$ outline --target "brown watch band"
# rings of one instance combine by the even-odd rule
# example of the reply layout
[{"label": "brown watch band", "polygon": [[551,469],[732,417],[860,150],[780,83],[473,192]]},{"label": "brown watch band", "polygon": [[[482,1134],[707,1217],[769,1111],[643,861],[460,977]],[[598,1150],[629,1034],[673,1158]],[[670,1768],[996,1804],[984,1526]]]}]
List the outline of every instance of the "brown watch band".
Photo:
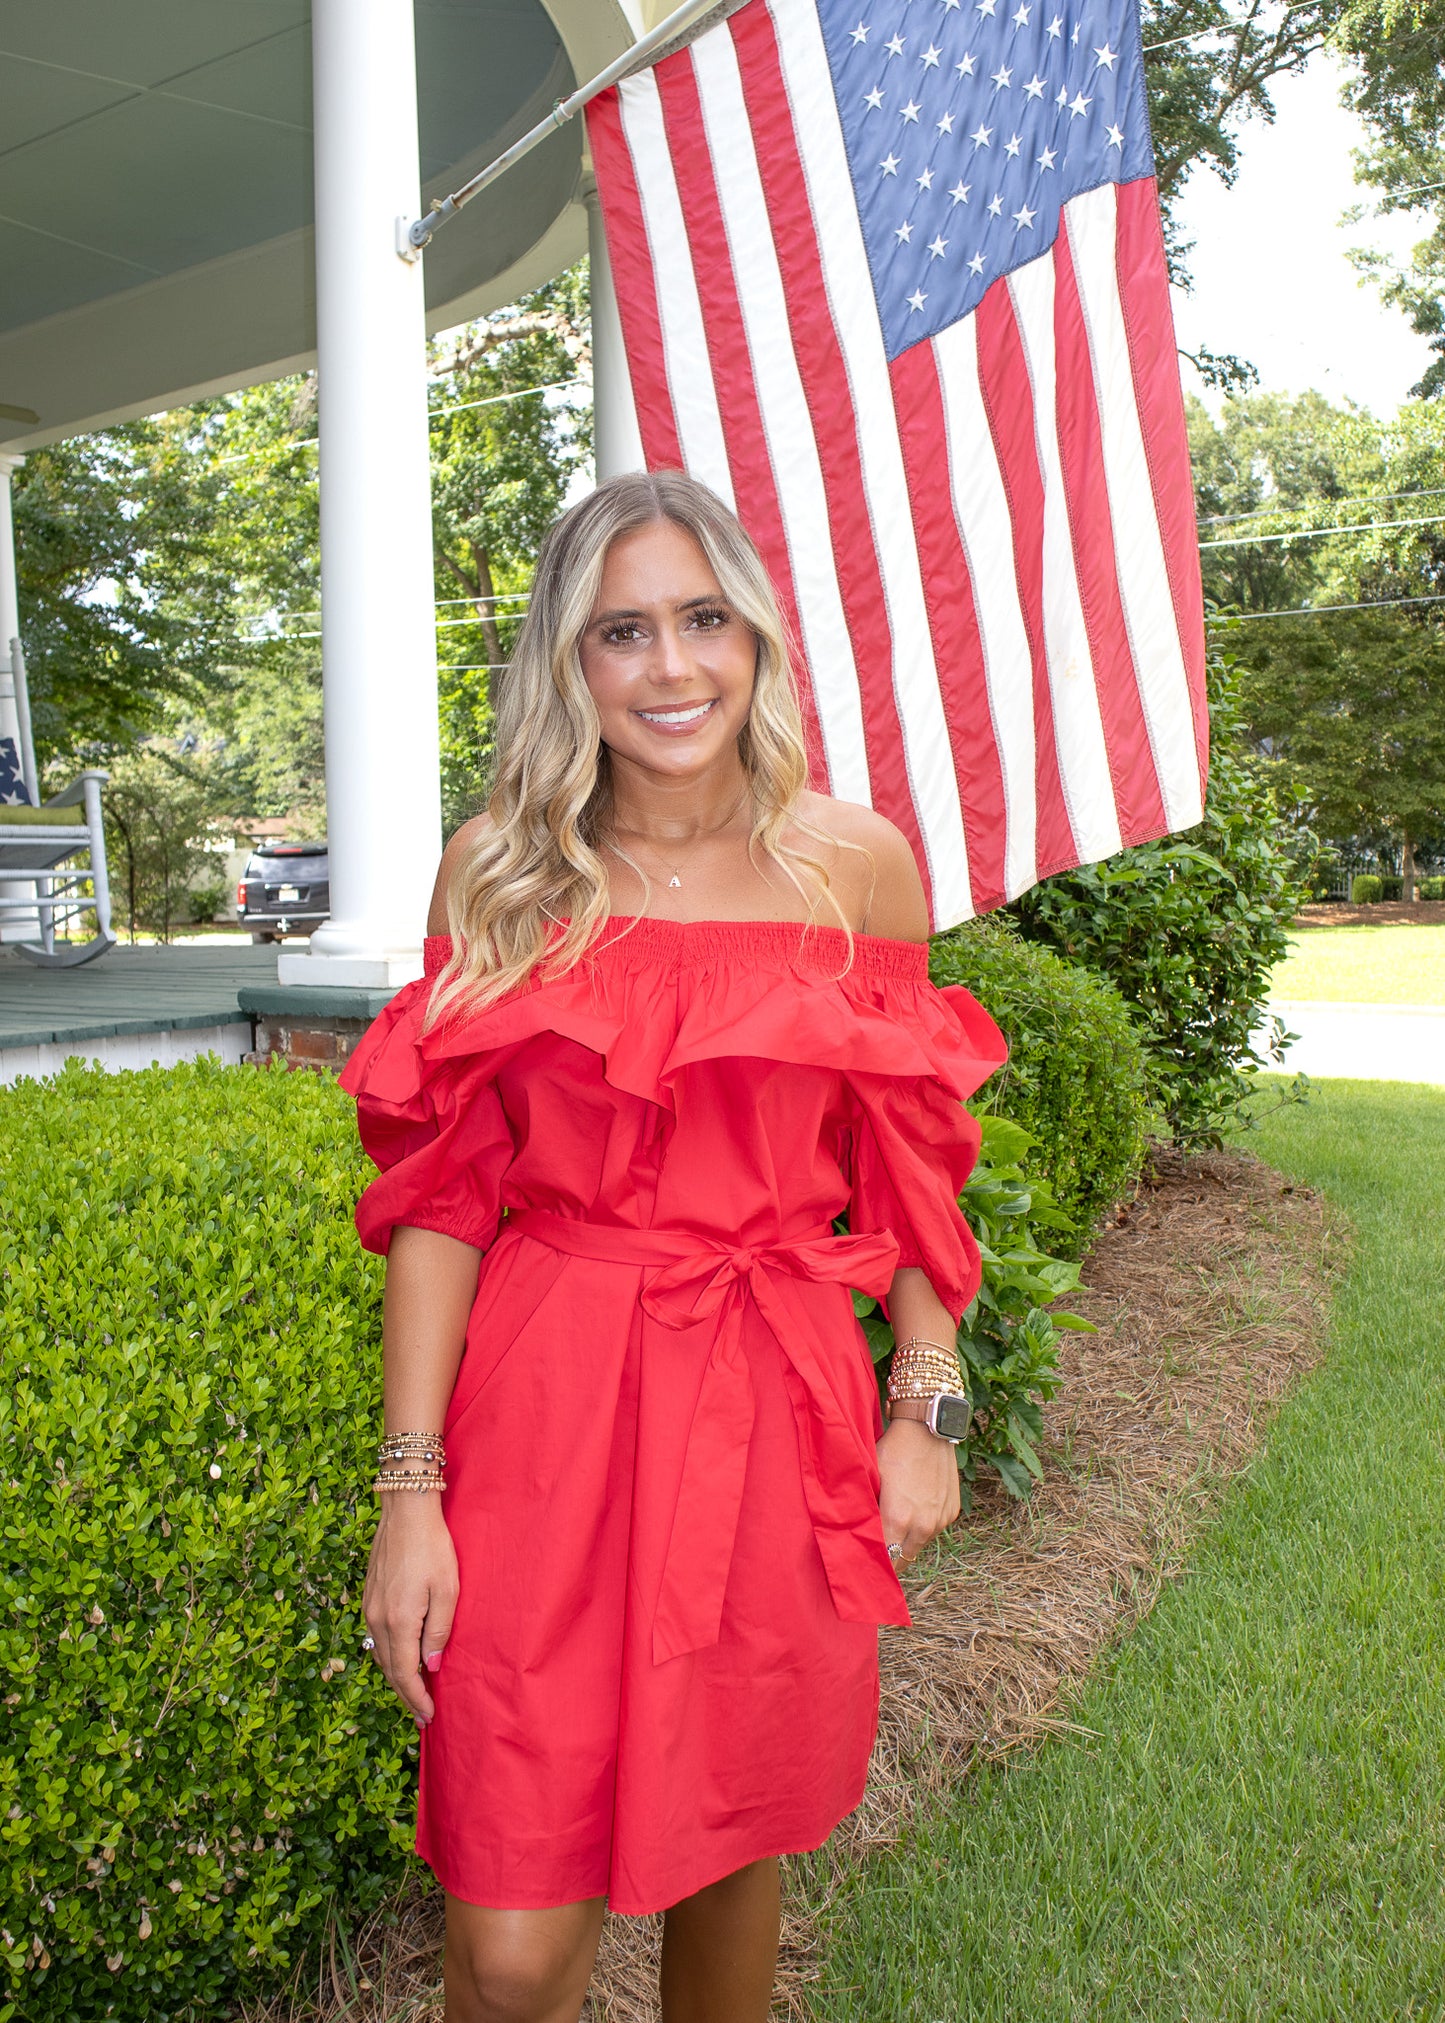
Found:
[{"label": "brown watch band", "polygon": [[888,1415],[890,1423],[895,1420],[906,1419],[921,1423],[926,1423],[931,1401],[927,1399],[909,1399],[890,1404]]}]

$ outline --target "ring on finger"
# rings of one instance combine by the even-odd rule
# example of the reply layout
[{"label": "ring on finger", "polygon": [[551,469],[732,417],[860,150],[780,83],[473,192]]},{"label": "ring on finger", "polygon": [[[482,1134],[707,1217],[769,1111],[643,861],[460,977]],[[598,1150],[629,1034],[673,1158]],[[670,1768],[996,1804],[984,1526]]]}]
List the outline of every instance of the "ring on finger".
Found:
[{"label": "ring on finger", "polygon": [[363,1652],[370,1653],[375,1650],[375,1639],[370,1635],[366,1635],[361,1642],[361,1648]]},{"label": "ring on finger", "polygon": [[904,1550],[902,1542],[896,1541],[887,1545],[888,1554],[895,1567],[904,1563]]}]

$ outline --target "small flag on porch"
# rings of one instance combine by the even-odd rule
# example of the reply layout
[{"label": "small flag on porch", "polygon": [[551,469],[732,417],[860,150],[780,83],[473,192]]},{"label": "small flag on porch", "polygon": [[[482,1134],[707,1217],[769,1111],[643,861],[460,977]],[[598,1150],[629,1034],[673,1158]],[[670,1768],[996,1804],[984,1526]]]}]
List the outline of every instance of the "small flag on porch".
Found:
[{"label": "small flag on porch", "polygon": [[1202,604],[1188,451],[1153,170],[1136,0],[753,0],[684,49],[595,99],[586,114],[647,465],[687,469],[731,502],[763,552],[801,649],[815,784],[891,817],[913,843],[940,929],[1013,898],[1043,877],[1197,822],[1207,762]]}]

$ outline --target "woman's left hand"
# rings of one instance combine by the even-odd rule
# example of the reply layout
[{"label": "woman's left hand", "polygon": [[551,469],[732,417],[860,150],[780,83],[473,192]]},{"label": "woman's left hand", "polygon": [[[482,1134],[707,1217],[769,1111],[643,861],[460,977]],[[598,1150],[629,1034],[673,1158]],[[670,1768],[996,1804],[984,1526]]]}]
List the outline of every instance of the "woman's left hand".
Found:
[{"label": "woman's left hand", "polygon": [[877,1445],[881,1477],[880,1506],[885,1543],[902,1545],[902,1555],[893,1555],[895,1567],[907,1565],[927,1545],[954,1522],[962,1508],[955,1448],[916,1419],[895,1419],[889,1425]]}]

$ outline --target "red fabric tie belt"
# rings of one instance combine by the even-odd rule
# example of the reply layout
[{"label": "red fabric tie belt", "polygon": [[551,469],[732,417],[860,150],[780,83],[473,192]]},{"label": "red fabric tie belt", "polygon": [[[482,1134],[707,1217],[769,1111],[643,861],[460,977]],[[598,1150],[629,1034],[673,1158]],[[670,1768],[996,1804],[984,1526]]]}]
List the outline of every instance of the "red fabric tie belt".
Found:
[{"label": "red fabric tie belt", "polygon": [[798,1240],[736,1247],[678,1231],[644,1230],[587,1222],[535,1208],[510,1211],[504,1227],[572,1256],[642,1268],[641,1305],[650,1317],[668,1328],[689,1329],[716,1315],[718,1322],[691,1422],[654,1625],[654,1662],[716,1644],[738,1522],[755,1408],[752,1378],[741,1338],[743,1311],[750,1296],[781,1348],[797,1424],[804,1493],[832,1596],[842,1619],[877,1623],[908,1621],[879,1527],[873,1427],[860,1425],[835,1388],[833,1374],[778,1285],[779,1278],[843,1284],[877,1297],[888,1293],[900,1248],[890,1234],[838,1236],[829,1232]]}]

